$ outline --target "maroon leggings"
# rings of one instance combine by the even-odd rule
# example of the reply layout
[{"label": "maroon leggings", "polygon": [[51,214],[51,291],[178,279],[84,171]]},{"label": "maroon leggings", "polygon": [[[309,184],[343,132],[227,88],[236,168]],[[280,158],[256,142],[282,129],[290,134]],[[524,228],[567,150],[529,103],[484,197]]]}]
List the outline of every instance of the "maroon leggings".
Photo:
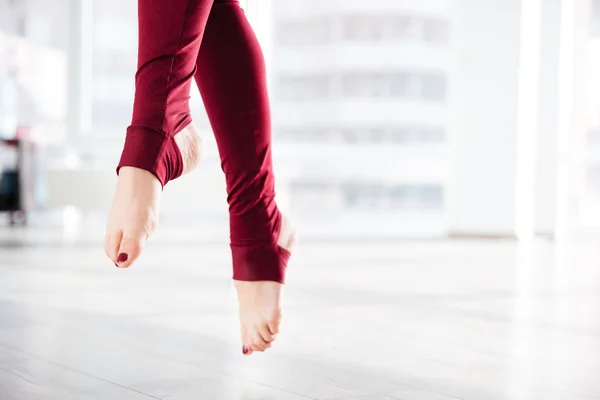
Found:
[{"label": "maroon leggings", "polygon": [[260,46],[237,0],[138,0],[139,32],[138,70],[136,76],[136,88],[132,124],[128,129],[124,148],[118,168],[125,166],[135,167],[152,172],[163,185],[181,175],[183,167],[181,154],[174,139],[175,135],[191,122],[189,102],[192,77],[196,80],[216,139],[226,179],[230,218],[231,244],[234,279],[248,281],[268,280],[283,283],[289,253],[277,245],[282,218],[275,202],[274,177],[272,166],[270,113],[264,60]]}]

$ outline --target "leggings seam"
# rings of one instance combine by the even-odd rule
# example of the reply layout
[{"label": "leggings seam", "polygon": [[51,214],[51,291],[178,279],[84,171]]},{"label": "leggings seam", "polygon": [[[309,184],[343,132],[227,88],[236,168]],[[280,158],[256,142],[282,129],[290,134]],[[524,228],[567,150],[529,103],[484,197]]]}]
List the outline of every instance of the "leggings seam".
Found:
[{"label": "leggings seam", "polygon": [[166,135],[166,140],[164,140],[159,151],[159,156],[156,160],[152,169],[156,169],[157,166],[165,147],[170,140],[168,139],[173,139],[170,135],[170,133],[166,131],[165,126],[165,122],[167,118],[168,98],[169,96],[170,84],[173,73],[175,61],[180,51],[181,43],[186,22],[188,17],[189,7],[189,0],[186,2],[186,6],[183,19],[180,30],[180,36],[178,40],[175,52],[172,58],[169,74],[167,78],[167,82],[166,93],[162,125],[163,130]]}]

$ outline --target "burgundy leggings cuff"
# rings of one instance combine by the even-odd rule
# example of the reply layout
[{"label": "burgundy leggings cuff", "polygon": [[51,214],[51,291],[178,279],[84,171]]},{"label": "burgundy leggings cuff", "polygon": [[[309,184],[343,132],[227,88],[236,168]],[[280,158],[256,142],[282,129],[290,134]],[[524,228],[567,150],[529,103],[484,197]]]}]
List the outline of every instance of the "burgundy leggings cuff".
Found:
[{"label": "burgundy leggings cuff", "polygon": [[133,167],[142,169],[153,173],[158,179],[164,187],[168,181],[175,179],[181,175],[183,170],[183,163],[179,149],[173,138],[162,132],[134,125],[128,128],[124,149],[117,170],[117,175],[121,167]]},{"label": "burgundy leggings cuff", "polygon": [[290,254],[288,251],[275,244],[271,245],[262,245],[250,247],[235,246],[231,246],[234,273],[232,279],[242,281],[271,281],[278,282],[283,284],[285,280],[285,274]]}]

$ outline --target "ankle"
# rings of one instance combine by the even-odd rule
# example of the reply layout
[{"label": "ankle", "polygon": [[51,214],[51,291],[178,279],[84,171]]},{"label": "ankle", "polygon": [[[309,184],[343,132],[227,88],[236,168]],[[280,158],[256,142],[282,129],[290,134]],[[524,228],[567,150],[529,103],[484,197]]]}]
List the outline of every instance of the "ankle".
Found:
[{"label": "ankle", "polygon": [[296,229],[292,221],[284,214],[282,214],[281,219],[281,225],[278,238],[277,245],[282,248],[288,251],[288,252],[292,252],[293,248],[297,242],[297,234]]},{"label": "ankle", "polygon": [[158,198],[162,192],[162,185],[159,179],[152,173],[144,169],[133,167],[125,166],[120,168],[117,186],[117,193],[121,193],[137,197],[146,197],[151,196],[154,198]]},{"label": "ankle", "polygon": [[[119,164],[117,168],[117,173],[121,176],[121,169],[125,167],[132,167],[147,171],[157,177],[162,186],[181,175],[183,168],[183,164],[181,156],[173,137],[167,136],[163,132],[154,130],[140,125],[133,125],[128,128],[124,147]],[[136,179],[142,179],[137,176]]]},{"label": "ankle", "polygon": [[131,166],[124,166],[119,169],[119,173],[118,177],[122,180],[126,180],[131,179],[139,181],[147,181],[149,182],[154,180],[160,182],[155,175],[151,172],[145,169],[140,168]]},{"label": "ankle", "polygon": [[198,167],[204,156],[204,144],[197,128],[193,122],[192,122],[175,135],[174,140],[178,148],[182,158],[183,164],[183,168],[182,175],[190,172]]}]

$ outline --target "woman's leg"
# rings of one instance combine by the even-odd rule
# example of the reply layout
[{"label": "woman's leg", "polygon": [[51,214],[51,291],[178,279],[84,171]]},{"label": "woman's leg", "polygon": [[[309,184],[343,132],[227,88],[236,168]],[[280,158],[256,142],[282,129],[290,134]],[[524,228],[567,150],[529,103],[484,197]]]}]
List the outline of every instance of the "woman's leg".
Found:
[{"label": "woman's leg", "polygon": [[132,123],[128,129],[124,148],[118,168],[119,177],[115,197],[109,218],[104,250],[118,267],[128,268],[140,254],[142,246],[155,227],[158,216],[158,205],[163,186],[168,182],[187,172],[196,165],[200,156],[201,142],[190,117],[189,100],[191,81],[196,69],[196,61],[203,33],[213,0],[138,0],[139,42],[138,65]]},{"label": "woman's leg", "polygon": [[242,333],[244,344],[252,350],[265,350],[279,329],[281,285],[284,281],[286,265],[290,255],[289,251],[294,239],[294,234],[289,222],[280,212],[275,202],[274,177],[272,165],[270,111],[266,82],[264,58],[259,44],[237,0],[216,0],[211,11],[200,50],[195,77],[216,138],[226,179],[229,205],[233,272],[241,308]]}]

